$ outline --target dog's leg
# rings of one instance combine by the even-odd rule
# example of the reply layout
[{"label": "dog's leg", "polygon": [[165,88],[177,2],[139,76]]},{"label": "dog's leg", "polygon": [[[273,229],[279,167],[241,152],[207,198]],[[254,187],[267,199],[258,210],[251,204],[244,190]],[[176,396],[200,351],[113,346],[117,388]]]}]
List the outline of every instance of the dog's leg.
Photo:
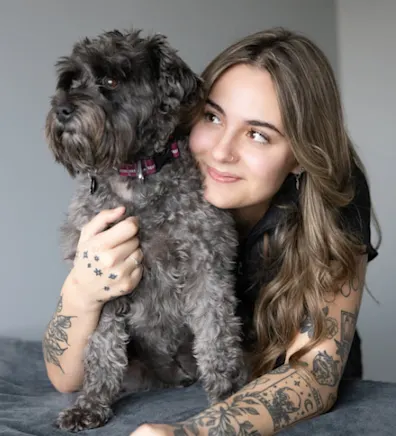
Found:
[{"label": "dog's leg", "polygon": [[150,364],[156,377],[161,380],[169,387],[186,387],[192,385],[197,380],[196,373],[194,370],[193,365],[189,365],[186,358],[172,353],[170,350],[168,355],[168,353],[157,351],[152,351],[150,354]]},{"label": "dog's leg", "polygon": [[100,321],[87,346],[84,364],[84,377],[83,390],[72,407],[61,412],[56,423],[59,428],[70,431],[78,431],[102,426],[112,417],[111,405],[121,390],[124,373],[127,367],[128,361],[126,349],[128,338],[125,327],[124,317],[116,312],[122,302],[118,300],[107,303],[103,309]]},{"label": "dog's leg", "polygon": [[239,318],[234,315],[236,303],[232,290],[231,281],[224,276],[220,279],[212,272],[206,272],[202,274],[197,274],[201,280],[196,286],[195,291],[188,294],[198,296],[193,303],[190,321],[190,327],[194,334],[194,353],[197,360],[200,378],[212,404],[228,397],[234,392],[242,388],[247,383],[247,368],[243,360],[243,354],[241,344],[241,327]]},{"label": "dog's leg", "polygon": [[[148,333],[139,340],[141,347],[140,353],[138,355],[141,360],[149,370],[145,376],[151,375],[152,383],[158,384],[158,380],[165,387],[173,387],[188,386],[194,383],[197,379],[197,375],[196,366],[194,366],[194,359],[190,350],[190,355],[186,355],[186,347],[182,343],[179,347],[177,339],[177,332],[174,335],[164,334],[164,328],[154,328],[151,326]],[[169,326],[168,332],[173,327]]]}]

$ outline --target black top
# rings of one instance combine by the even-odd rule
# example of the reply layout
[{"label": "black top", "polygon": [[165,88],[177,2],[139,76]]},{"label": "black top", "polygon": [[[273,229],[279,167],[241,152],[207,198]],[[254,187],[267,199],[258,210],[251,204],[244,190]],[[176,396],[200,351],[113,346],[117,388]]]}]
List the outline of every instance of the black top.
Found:
[{"label": "black top", "polygon": [[[282,204],[298,203],[299,193],[296,188],[295,175],[289,174],[273,201],[271,206],[265,214],[253,228],[240,246],[238,264],[237,295],[239,300],[238,315],[242,318],[244,327],[245,341],[250,342],[251,337],[254,305],[258,297],[261,287],[273,277],[276,272],[263,271],[263,242],[264,234],[272,235],[277,225],[285,216],[285,210],[278,206]],[[355,184],[355,194],[351,204],[341,209],[341,216],[340,225],[345,229],[361,239],[362,243],[366,246],[366,251],[369,261],[373,260],[378,254],[371,242],[370,222],[371,208],[370,194],[366,179],[361,170],[356,167],[353,176]],[[277,366],[283,363],[283,358],[277,361]],[[357,337],[352,348],[360,341]]]}]

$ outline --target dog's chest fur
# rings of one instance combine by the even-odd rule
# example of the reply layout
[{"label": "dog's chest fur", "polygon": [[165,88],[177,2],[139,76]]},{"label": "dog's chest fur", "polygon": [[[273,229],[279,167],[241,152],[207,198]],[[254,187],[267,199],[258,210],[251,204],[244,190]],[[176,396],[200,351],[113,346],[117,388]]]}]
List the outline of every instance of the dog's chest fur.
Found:
[{"label": "dog's chest fur", "polygon": [[[97,177],[97,191],[90,195],[90,180],[88,176],[80,177],[75,195],[69,207],[68,219],[62,229],[64,253],[66,257],[73,258],[82,226],[88,222],[101,210],[124,205],[128,216],[138,216],[140,224],[139,237],[142,250],[144,254],[144,276],[138,288],[126,297],[130,302],[130,313],[135,325],[134,332],[138,333],[140,328],[163,328],[181,332],[189,307],[193,308],[199,298],[203,298],[192,287],[185,289],[185,283],[195,282],[200,276],[199,269],[211,262],[214,255],[212,247],[214,235],[222,240],[235,240],[230,216],[225,212],[215,208],[203,199],[201,174],[187,148],[187,143],[180,144],[181,156],[163,167],[159,173],[147,177],[144,183],[113,174],[109,177]],[[231,252],[224,254],[227,259],[233,256]],[[230,242],[229,250],[234,248]]]}]

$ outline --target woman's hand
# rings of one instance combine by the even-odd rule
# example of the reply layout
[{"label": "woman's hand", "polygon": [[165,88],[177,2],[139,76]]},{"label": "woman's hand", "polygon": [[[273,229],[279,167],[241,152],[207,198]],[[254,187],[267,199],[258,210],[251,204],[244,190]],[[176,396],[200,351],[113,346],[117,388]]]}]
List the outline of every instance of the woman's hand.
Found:
[{"label": "woman's hand", "polygon": [[159,424],[143,424],[137,428],[134,432],[129,435],[132,436],[175,436],[175,431],[180,427],[175,427],[171,425]]},{"label": "woman's hand", "polygon": [[100,310],[105,302],[131,292],[136,288],[140,281],[143,269],[142,265],[143,255],[139,246],[138,229],[139,229],[137,217],[129,217],[108,228],[112,224],[121,218],[125,210],[124,206],[116,209],[102,211],[97,215],[82,229],[73,268],[70,273],[68,279],[70,286],[65,287],[63,298],[76,307],[85,311],[95,311]]}]

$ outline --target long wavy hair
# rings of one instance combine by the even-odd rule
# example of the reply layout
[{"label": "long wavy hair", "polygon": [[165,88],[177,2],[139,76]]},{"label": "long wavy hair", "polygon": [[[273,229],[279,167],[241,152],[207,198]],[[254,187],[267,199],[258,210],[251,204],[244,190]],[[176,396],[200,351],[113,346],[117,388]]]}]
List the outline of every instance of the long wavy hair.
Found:
[{"label": "long wavy hair", "polygon": [[[350,283],[357,275],[356,256],[362,253],[362,242],[341,229],[339,223],[340,208],[349,204],[355,195],[352,176],[353,166],[357,165],[365,175],[364,167],[356,152],[345,128],[340,95],[332,67],[321,49],[305,36],[280,28],[276,28],[253,34],[235,43],[221,53],[207,66],[202,75],[204,87],[204,103],[217,79],[228,69],[239,64],[246,64],[267,70],[270,74],[276,89],[285,133],[297,161],[306,171],[301,179],[299,205],[282,205],[286,210],[286,219],[280,223],[270,241],[264,267],[269,270],[276,270],[276,274],[262,288],[255,307],[254,320],[257,342],[253,358],[254,375],[258,376],[271,370],[278,356],[285,352],[292,342],[306,316],[313,320],[314,334],[309,343],[291,357],[293,363],[326,337],[325,316],[322,309],[325,301],[332,299],[342,283]],[[203,105],[192,116],[193,123],[202,115]],[[378,246],[381,238],[377,219],[373,211],[373,216],[379,235]]]}]

